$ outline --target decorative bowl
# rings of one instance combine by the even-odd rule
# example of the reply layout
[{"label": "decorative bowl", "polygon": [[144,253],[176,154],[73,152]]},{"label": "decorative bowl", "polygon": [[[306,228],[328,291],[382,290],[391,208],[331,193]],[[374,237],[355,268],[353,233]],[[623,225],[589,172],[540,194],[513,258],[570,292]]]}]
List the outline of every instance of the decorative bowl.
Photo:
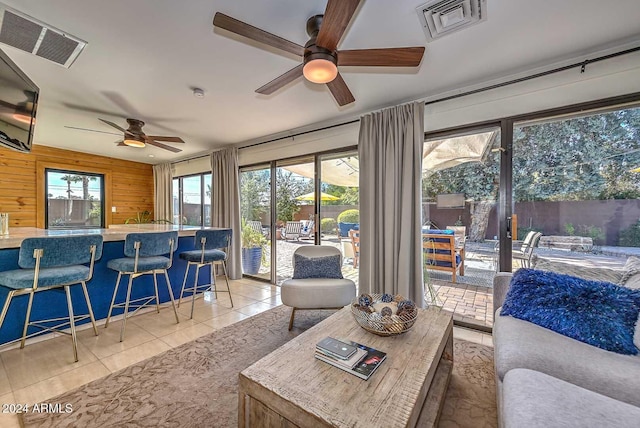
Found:
[{"label": "decorative bowl", "polygon": [[370,332],[382,336],[390,336],[404,333],[412,328],[417,318],[418,312],[413,302],[400,295],[378,294],[362,294],[353,300],[351,306],[351,311],[356,321],[361,327]]}]

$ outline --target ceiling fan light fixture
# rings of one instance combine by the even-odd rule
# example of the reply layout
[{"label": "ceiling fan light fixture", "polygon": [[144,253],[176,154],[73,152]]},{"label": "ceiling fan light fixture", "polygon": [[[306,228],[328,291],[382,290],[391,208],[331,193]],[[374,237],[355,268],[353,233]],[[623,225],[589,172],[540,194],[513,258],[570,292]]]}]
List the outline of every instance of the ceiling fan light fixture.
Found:
[{"label": "ceiling fan light fixture", "polygon": [[131,147],[142,148],[146,146],[144,139],[141,137],[133,135],[127,135],[124,140],[124,144]]},{"label": "ceiling fan light fixture", "polygon": [[338,74],[337,63],[337,59],[336,54],[315,45],[313,39],[305,46],[305,50],[303,72],[304,77],[309,81],[315,83],[328,83],[334,80]]},{"label": "ceiling fan light fixture", "polygon": [[314,83],[328,83],[334,80],[338,73],[337,65],[331,61],[324,59],[315,59],[306,63],[303,68],[303,74],[306,79]]}]

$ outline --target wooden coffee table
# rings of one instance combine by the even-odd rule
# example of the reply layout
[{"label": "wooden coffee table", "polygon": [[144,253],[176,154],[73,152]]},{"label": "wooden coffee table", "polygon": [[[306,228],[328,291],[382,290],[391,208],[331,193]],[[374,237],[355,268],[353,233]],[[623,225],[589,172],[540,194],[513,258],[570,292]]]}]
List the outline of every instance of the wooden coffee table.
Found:
[{"label": "wooden coffee table", "polygon": [[[350,308],[346,307],[271,353],[240,373],[238,427],[395,427],[436,426],[453,365],[452,332],[452,313],[437,308],[421,309],[415,324],[409,332],[397,336],[383,337],[367,332],[358,325],[350,312]],[[345,340],[350,340],[387,352],[387,358],[373,375],[366,381],[314,358],[315,344],[327,336]]]}]

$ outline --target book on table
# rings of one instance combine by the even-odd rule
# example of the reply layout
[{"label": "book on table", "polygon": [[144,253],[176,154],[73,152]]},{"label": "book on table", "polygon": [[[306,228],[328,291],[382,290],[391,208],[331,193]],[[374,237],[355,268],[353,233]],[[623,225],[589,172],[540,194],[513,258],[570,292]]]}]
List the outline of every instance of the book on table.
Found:
[{"label": "book on table", "polygon": [[357,360],[355,364],[351,365],[351,362],[327,355],[320,348],[316,347],[315,358],[332,365],[367,381],[370,377],[386,358],[387,354],[385,352],[351,341],[347,343],[356,347],[358,351],[349,360]]}]

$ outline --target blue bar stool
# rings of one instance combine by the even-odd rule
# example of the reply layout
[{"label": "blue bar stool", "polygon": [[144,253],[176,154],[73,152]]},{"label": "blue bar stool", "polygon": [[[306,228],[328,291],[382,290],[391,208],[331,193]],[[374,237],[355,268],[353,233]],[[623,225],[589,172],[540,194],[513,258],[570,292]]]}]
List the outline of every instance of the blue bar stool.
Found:
[{"label": "blue bar stool", "polygon": [[[169,232],[130,233],[125,237],[124,252],[125,257],[111,260],[107,263],[108,268],[118,271],[118,275],[105,326],[107,328],[114,308],[124,308],[123,322],[121,327],[120,342],[124,340],[125,331],[127,318],[155,300],[156,311],[160,312],[157,279],[156,275],[160,273],[164,274],[167,286],[177,323],[179,322],[170,280],[167,271],[172,266],[173,254],[177,247],[178,231]],[[151,296],[130,300],[133,279],[148,274],[153,274],[155,294]],[[123,274],[129,276],[126,298],[122,303],[115,303],[116,296]],[[136,308],[130,315],[129,306]]]},{"label": "blue bar stool", "polygon": [[[197,250],[186,251],[180,253],[179,257],[187,261],[187,266],[179,299],[178,306],[180,305],[184,292],[190,292],[192,300],[191,311],[191,318],[193,318],[194,305],[197,292],[215,291],[216,299],[218,290],[215,281],[214,265],[218,263],[222,265],[227,285],[227,290],[220,290],[220,292],[228,292],[231,302],[231,307],[233,307],[233,303],[230,291],[226,265],[227,255],[232,233],[232,229],[221,229],[215,230],[210,229],[206,230],[197,230],[195,237],[196,247],[199,243],[201,248]],[[210,265],[210,283],[206,284],[198,285],[199,269],[206,265]],[[196,268],[193,287],[186,287],[186,283],[189,270],[193,264]]]},{"label": "blue bar stool", "polygon": [[[20,348],[24,348],[26,338],[47,331],[55,331],[71,336],[73,345],[74,361],[78,361],[75,323],[90,318],[96,336],[98,334],[86,284],[92,278],[94,262],[102,257],[103,239],[102,235],[83,235],[78,236],[31,238],[23,239],[20,247],[18,263],[20,269],[0,272],[0,286],[7,288],[9,292],[0,315],[0,329],[4,321],[13,297],[28,293],[29,297]],[[64,288],[68,310],[68,317],[56,318],[32,321],[30,319],[35,292]],[[70,287],[76,284],[81,284],[88,309],[88,315],[74,315]],[[28,326],[35,326],[41,330],[27,336]],[[70,333],[62,330],[67,324],[70,328]],[[48,323],[57,323],[51,327]]]}]

